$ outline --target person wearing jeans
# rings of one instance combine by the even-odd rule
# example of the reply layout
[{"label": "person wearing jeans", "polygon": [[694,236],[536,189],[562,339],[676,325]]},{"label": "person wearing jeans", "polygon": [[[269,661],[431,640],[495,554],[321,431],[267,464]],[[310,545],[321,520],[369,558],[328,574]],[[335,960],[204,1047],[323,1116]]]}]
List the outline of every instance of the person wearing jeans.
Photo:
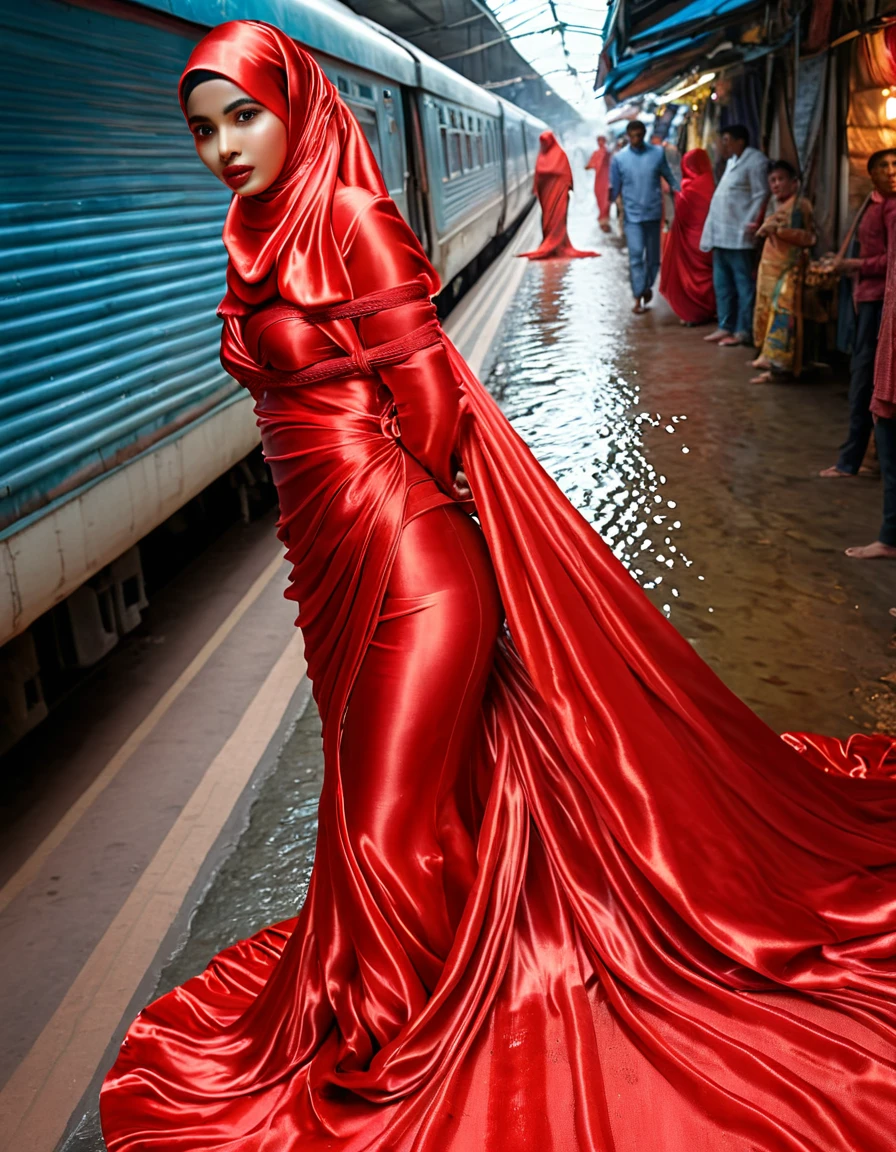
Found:
[{"label": "person wearing jeans", "polygon": [[840,448],[836,464],[822,470],[819,475],[825,478],[849,478],[858,474],[867,449],[873,425],[870,408],[874,383],[874,369],[886,282],[887,244],[884,222],[885,202],[896,195],[896,150],[883,150],[873,154],[868,161],[868,170],[872,180],[873,190],[854,229],[858,242],[858,257],[837,259],[835,267],[839,273],[856,275],[852,294],[856,311],[856,328],[850,365],[849,416],[847,436]]},{"label": "person wearing jeans", "polygon": [[[713,281],[717,307],[718,329],[705,340],[728,344],[733,336],[746,337],[752,332],[756,290],[754,266],[754,253],[752,247],[747,249],[729,248],[716,248],[712,249],[713,265]],[[739,343],[749,343],[749,339],[740,339]]]},{"label": "person wearing jeans", "polygon": [[731,125],[721,135],[722,154],[727,157],[726,167],[712,200],[700,244],[701,251],[713,253],[713,271],[718,313],[718,328],[704,339],[726,347],[751,344],[755,301],[754,250],[755,233],[761,222],[768,196],[768,160],[760,151],[749,146],[749,133],[743,125]]},{"label": "person wearing jeans", "polygon": [[627,127],[628,146],[613,156],[610,167],[610,202],[615,202],[621,195],[624,220],[623,226],[628,248],[631,286],[635,302],[633,310],[637,315],[643,313],[653,297],[653,286],[660,268],[660,237],[663,208],[661,179],[665,179],[672,191],[677,193],[678,187],[662,147],[645,143],[646,128],[640,121],[633,120]]}]

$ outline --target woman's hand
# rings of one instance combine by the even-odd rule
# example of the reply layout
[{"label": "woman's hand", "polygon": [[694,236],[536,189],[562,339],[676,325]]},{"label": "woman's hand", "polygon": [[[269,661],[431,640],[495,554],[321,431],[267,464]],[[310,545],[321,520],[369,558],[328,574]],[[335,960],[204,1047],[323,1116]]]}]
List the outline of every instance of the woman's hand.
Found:
[{"label": "woman's hand", "polygon": [[462,470],[457,471],[454,483],[452,495],[459,501],[463,502],[472,500],[472,491],[466,476]]},{"label": "woman's hand", "polygon": [[861,271],[862,259],[844,258],[834,260],[832,265],[833,271],[841,275],[849,275],[857,273]]}]

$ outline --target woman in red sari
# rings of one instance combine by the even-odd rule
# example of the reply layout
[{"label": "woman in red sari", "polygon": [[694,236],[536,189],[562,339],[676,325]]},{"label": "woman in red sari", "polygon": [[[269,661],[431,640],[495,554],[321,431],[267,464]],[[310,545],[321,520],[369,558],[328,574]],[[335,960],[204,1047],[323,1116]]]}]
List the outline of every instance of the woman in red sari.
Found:
[{"label": "woman in red sari", "polygon": [[716,314],[711,254],[700,251],[699,243],[715,187],[709,155],[704,149],[693,149],[685,154],[682,160],[682,177],[681,190],[675,202],[675,213],[664,249],[659,290],[684,324],[697,325],[712,320]]},{"label": "woman in red sari", "polygon": [[222,361],[252,392],[281,503],[280,525],[323,728],[325,767],[314,874],[300,914],[226,950],[204,972],[147,1007],[133,1024],[101,1094],[102,1125],[110,1152],[712,1152],[890,1152],[896,1117],[896,787],[890,738],[778,738],[726,689],[658,611],[539,466],[442,332],[429,299],[439,280],[388,197],[361,131],[315,62],[283,34],[263,23],[233,22],[214,29],[193,52],[180,86],[201,159],[236,191],[224,231],[229,261]]},{"label": "woman in red sari", "polygon": [[609,220],[610,210],[609,192],[610,188],[610,170],[611,154],[607,148],[605,136],[601,135],[597,137],[597,148],[592,154],[586,166],[586,170],[594,170],[594,190],[597,203],[599,222],[602,231],[609,232],[610,228]]},{"label": "woman in red sari", "polygon": [[597,251],[579,250],[572,246],[567,229],[568,199],[573,187],[573,180],[571,166],[564,150],[551,132],[547,131],[540,135],[540,150],[536,161],[533,190],[539,201],[542,215],[543,240],[537,249],[522,255],[530,259],[563,258],[577,258],[598,256]]}]

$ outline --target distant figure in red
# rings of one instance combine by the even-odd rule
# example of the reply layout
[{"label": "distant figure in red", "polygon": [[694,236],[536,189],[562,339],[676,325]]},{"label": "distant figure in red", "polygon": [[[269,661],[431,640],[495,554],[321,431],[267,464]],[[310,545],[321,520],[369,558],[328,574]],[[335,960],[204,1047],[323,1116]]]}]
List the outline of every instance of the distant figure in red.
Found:
[{"label": "distant figure in red", "polygon": [[705,149],[693,149],[683,156],[681,191],[676,201],[674,218],[667,239],[663,257],[659,289],[684,324],[695,325],[712,320],[717,313],[713,282],[713,268],[711,254],[700,251],[699,244],[715,186],[710,158]]},{"label": "distant figure in red", "polygon": [[607,147],[606,137],[601,135],[597,137],[597,146],[586,166],[586,170],[593,170],[595,174],[594,190],[597,203],[600,228],[605,232],[610,232],[609,214],[610,210],[609,187],[609,171],[611,155]]},{"label": "distant figure in red", "polygon": [[546,131],[540,135],[540,152],[536,162],[534,181],[534,191],[540,203],[542,214],[543,241],[535,251],[520,254],[530,259],[594,257],[600,254],[593,251],[579,250],[572,246],[567,229],[568,198],[573,186],[572,170],[566,154],[552,132]]}]

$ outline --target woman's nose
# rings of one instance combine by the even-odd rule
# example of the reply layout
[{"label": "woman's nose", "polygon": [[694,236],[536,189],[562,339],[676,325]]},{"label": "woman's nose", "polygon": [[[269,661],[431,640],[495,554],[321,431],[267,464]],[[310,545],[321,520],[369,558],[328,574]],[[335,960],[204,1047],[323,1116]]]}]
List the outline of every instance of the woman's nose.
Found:
[{"label": "woman's nose", "polygon": [[222,161],[227,160],[239,153],[236,149],[227,129],[219,129],[218,142],[219,155]]}]

